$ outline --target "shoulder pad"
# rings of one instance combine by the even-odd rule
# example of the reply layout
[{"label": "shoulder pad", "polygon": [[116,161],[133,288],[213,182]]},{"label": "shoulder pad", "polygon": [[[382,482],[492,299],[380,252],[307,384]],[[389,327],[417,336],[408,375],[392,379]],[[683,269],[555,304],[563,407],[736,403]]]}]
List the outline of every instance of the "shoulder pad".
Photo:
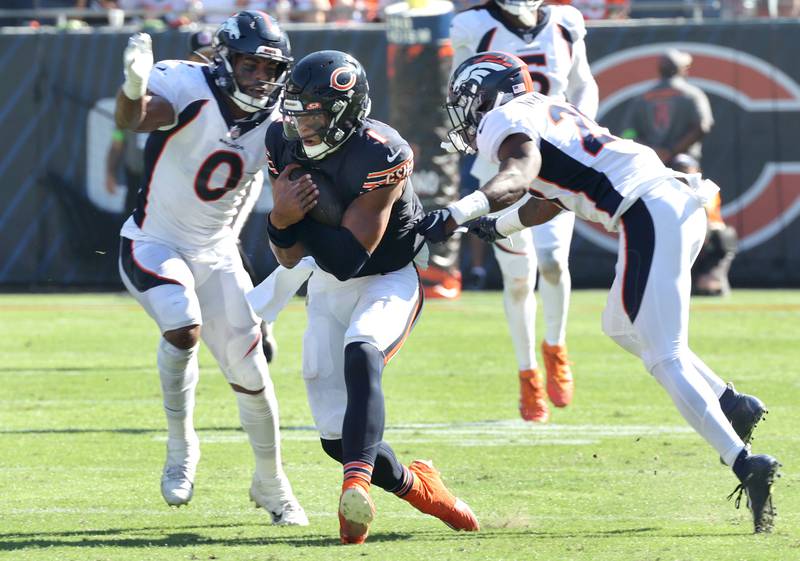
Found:
[{"label": "shoulder pad", "polygon": [[412,174],[413,168],[413,152],[407,142],[393,129],[389,126],[374,122],[367,125],[364,131],[365,149],[364,160],[366,173],[361,188],[361,193],[385,186],[393,185]]},{"label": "shoulder pad", "polygon": [[550,5],[551,15],[557,24],[564,28],[568,32],[573,43],[584,39],[587,33],[584,18],[580,11],[570,5]]}]

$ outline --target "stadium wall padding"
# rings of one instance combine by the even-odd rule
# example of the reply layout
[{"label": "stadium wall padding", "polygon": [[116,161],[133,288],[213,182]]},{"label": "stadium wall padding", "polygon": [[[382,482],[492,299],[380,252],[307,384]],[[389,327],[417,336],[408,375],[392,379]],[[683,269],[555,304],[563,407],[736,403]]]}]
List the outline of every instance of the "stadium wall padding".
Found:
[{"label": "stadium wall padding", "polygon": [[[95,202],[88,186],[98,165],[97,139],[110,134],[112,101],[122,76],[120,60],[129,33],[99,29],[91,32],[0,31],[0,66],[4,71],[0,87],[0,147],[0,286],[8,290],[30,287],[120,287],[116,264],[118,229],[125,217]],[[668,46],[679,46],[695,57],[692,80],[709,94],[717,124],[704,142],[704,172],[721,186],[725,218],[740,231],[743,246],[732,267],[733,286],[800,286],[800,244],[792,243],[800,234],[800,145],[795,138],[800,126],[800,69],[794,47],[800,23],[787,21],[605,26],[589,28],[589,57],[601,88],[601,123],[620,133],[627,102],[656,76],[655,57]],[[375,118],[387,119],[391,92],[386,78],[387,42],[383,26],[317,29],[287,27],[296,57],[321,49],[333,48],[350,52],[365,64],[370,80]],[[613,275],[613,238],[582,224],[573,242],[571,265],[574,286],[608,286]],[[267,247],[262,217],[256,214],[243,232],[243,244],[258,271],[264,275],[276,265]],[[156,60],[184,57],[187,49],[187,34],[171,31],[153,35]],[[407,118],[425,127],[436,108],[421,107]]]}]

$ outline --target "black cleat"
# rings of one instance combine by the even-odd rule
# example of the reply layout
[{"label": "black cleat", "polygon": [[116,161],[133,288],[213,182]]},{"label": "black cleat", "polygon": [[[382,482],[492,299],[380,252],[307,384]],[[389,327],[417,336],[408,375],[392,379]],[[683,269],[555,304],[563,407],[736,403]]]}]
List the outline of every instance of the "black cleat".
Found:
[{"label": "black cleat", "polygon": [[775,478],[779,477],[778,469],[781,465],[776,459],[768,455],[762,454],[758,455],[748,455],[738,460],[735,471],[741,482],[733,492],[728,496],[729,500],[737,494],[734,507],[739,508],[743,491],[747,496],[747,505],[753,515],[755,533],[767,533],[772,531],[776,514],[772,501],[771,489]]},{"label": "black cleat", "polygon": [[720,398],[720,404],[725,415],[738,435],[746,445],[750,443],[754,429],[767,412],[765,404],[757,397],[737,392],[732,384],[728,384],[728,387]]}]

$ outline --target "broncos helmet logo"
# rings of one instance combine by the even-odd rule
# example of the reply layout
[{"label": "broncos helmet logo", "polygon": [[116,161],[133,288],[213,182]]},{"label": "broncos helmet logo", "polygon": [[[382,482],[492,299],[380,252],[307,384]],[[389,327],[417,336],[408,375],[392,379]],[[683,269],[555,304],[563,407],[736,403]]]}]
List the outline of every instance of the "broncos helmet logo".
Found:
[{"label": "broncos helmet logo", "polygon": [[241,36],[237,20],[235,16],[227,19],[222,25],[219,30],[219,33],[227,33],[231,39],[239,39]]}]

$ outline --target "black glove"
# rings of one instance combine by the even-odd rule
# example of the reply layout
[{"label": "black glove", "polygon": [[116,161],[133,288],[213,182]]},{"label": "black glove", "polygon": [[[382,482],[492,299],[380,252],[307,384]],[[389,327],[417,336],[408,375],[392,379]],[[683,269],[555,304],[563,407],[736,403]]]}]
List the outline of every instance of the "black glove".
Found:
[{"label": "black glove", "polygon": [[445,209],[438,209],[428,213],[416,224],[415,229],[417,233],[425,237],[427,241],[435,243],[441,243],[447,240],[451,236],[453,232],[447,233],[446,224],[451,215],[449,210]]},{"label": "black glove", "polygon": [[488,243],[493,243],[506,237],[502,235],[497,231],[496,226],[497,218],[495,217],[483,216],[467,224],[468,231]]}]

